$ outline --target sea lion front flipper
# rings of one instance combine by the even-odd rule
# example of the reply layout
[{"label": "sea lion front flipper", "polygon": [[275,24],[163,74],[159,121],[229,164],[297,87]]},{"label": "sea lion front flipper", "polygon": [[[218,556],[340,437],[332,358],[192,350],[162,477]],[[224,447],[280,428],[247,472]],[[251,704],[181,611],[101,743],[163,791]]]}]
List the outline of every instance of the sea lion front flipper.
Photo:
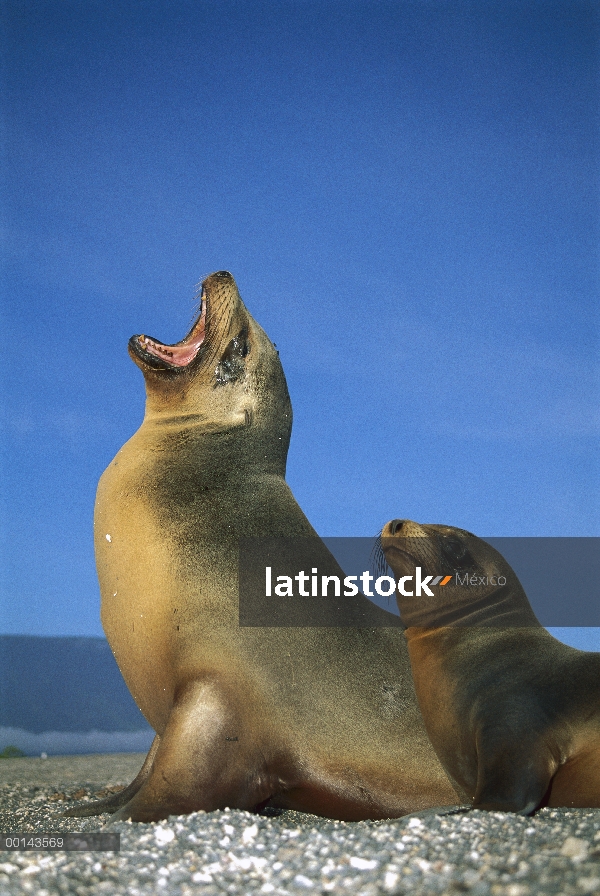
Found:
[{"label": "sea lion front flipper", "polygon": [[513,732],[510,736],[499,740],[497,734],[489,735],[487,745],[484,738],[477,737],[478,768],[477,773],[477,786],[473,802],[473,808],[491,811],[513,812],[520,815],[530,815],[542,803],[557,765],[552,759],[548,751],[544,750],[542,742],[519,737]]},{"label": "sea lion front flipper", "polygon": [[265,766],[265,758],[256,745],[252,732],[244,720],[244,712],[240,704],[241,694],[237,694],[216,678],[189,682],[178,696],[172,709],[148,778],[136,794],[111,817],[111,821],[129,820],[144,822],[159,821],[171,815],[187,814],[196,811],[212,811],[225,806],[242,809],[252,809],[272,796],[273,790]]},{"label": "sea lion front flipper", "polygon": [[140,770],[132,782],[123,790],[96,801],[72,808],[62,813],[62,817],[85,817],[99,815],[105,813],[112,813],[128,803],[140,789],[149,776],[160,742],[160,737],[156,735]]}]

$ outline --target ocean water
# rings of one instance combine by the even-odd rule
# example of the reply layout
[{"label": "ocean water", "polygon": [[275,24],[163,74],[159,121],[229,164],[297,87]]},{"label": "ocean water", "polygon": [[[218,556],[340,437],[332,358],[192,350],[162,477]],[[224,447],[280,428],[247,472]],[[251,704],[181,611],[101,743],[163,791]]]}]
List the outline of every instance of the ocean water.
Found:
[{"label": "ocean water", "polygon": [[150,747],[154,734],[130,695],[107,642],[104,638],[11,636],[0,636],[0,753],[8,746],[16,747],[29,756],[105,752],[144,752]]}]

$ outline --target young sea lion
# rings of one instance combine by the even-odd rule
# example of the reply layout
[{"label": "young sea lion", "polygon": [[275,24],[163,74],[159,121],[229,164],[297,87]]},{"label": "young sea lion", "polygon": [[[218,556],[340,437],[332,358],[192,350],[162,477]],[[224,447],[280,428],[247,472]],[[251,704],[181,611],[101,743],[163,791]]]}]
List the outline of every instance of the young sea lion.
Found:
[{"label": "young sea lion", "polygon": [[296,809],[345,820],[400,816],[420,808],[456,803],[456,796],[429,742],[415,697],[403,634],[381,610],[382,627],[242,628],[238,621],[238,543],[246,536],[298,537],[298,545],[310,541],[320,572],[344,575],[299,508],[284,478],[292,420],[290,398],[277,350],[243,305],[232,275],[222,270],[208,277],[202,285],[200,316],[182,342],[168,346],[145,336],[131,337],[128,351],[145,376],[147,394],[146,413],[141,429],[121,449],[100,480],[95,511],[95,540],[104,630],[133,697],[158,736],[139,775],[123,794],[70,811],[70,816],[119,809],[116,818],[149,821],[175,814],[229,807],[252,809],[264,805]]},{"label": "young sea lion", "polygon": [[418,700],[435,751],[459,793],[472,802],[472,808],[530,813],[540,806],[600,807],[600,654],[577,650],[556,640],[540,625],[514,572],[504,558],[486,542],[461,529],[440,525],[423,525],[407,520],[393,520],[385,525],[381,537],[382,551],[398,582],[397,600],[403,622]]}]

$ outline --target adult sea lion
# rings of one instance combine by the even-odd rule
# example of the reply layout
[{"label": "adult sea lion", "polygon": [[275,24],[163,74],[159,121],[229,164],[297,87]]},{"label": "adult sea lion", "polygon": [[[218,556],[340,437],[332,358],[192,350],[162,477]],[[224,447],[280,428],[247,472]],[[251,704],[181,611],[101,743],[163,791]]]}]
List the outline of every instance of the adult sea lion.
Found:
[{"label": "adult sea lion", "polygon": [[471,801],[474,808],[529,814],[541,805],[569,807],[600,807],[600,654],[581,651],[558,642],[538,622],[518,578],[504,558],[486,542],[461,529],[440,525],[423,525],[407,520],[393,520],[385,525],[381,537],[382,551],[398,582],[398,604],[403,621],[417,695],[429,735],[438,756],[460,795]]},{"label": "adult sea lion", "polygon": [[284,480],[292,417],[289,395],[277,351],[242,303],[232,275],[220,270],[202,283],[201,312],[186,338],[172,346],[144,336],[131,337],[129,354],[144,373],[147,395],[145,421],[100,477],[95,512],[95,544],[104,630],[130,691],[157,735],[139,776],[123,793],[67,814],[83,815],[118,809],[117,818],[151,822],[175,814],[229,807],[252,809],[265,805],[296,809],[345,820],[395,817],[430,806],[456,803],[456,795],[429,742],[416,700],[404,638],[383,610],[381,627],[243,628],[238,623],[238,542],[246,536],[293,537],[312,546],[320,571],[344,575],[305,517]]}]

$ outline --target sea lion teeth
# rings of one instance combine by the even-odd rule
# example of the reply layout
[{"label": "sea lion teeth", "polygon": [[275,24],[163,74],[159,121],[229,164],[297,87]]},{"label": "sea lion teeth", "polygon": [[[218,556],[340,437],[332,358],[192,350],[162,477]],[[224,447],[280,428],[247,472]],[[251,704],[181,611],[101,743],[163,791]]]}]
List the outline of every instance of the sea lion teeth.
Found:
[{"label": "sea lion teeth", "polygon": [[[186,337],[177,344],[169,346],[143,335],[133,337],[130,341],[130,352],[138,353],[138,358],[143,360],[149,367],[153,363],[148,360],[147,355],[163,360],[168,358],[172,370],[182,370],[188,367],[196,358],[205,341],[207,318],[207,302],[202,302],[200,313]],[[154,369],[165,370],[158,365],[154,365]],[[139,351],[146,353],[145,357]]]},{"label": "sea lion teeth", "polygon": [[[457,797],[429,741],[415,698],[405,640],[393,617],[379,609],[381,628],[240,627],[239,560],[240,537],[294,538],[298,557],[311,545],[311,563],[326,574],[345,575],[299,508],[284,478],[293,415],[286,382],[276,349],[245,308],[232,275],[222,270],[204,280],[202,314],[185,339],[171,347],[176,357],[168,367],[153,366],[134,336],[129,344],[130,355],[145,375],[146,409],[143,425],[120,451],[99,482],[95,515],[95,542],[104,630],[131,693],[158,735],[139,775],[121,795],[70,812],[77,816],[118,809],[118,818],[149,821],[184,813],[228,807],[253,809],[265,804],[348,820],[395,817],[424,808],[457,803]],[[186,362],[185,376],[172,376],[176,365]],[[112,549],[103,536],[112,532]],[[173,626],[174,608],[180,628]]]},{"label": "sea lion teeth", "polygon": [[[600,653],[586,653],[560,643],[539,624],[519,580],[505,559],[487,543],[462,529],[395,520],[384,525],[381,536],[382,551],[398,582],[398,605],[406,628],[405,632],[417,695],[429,735],[439,758],[459,793],[478,809],[531,813],[541,805],[600,808]],[[414,577],[423,569],[430,574],[454,572],[448,584],[434,592],[434,599],[419,600],[414,589],[400,588],[403,576]],[[412,570],[400,558],[399,544],[403,558],[411,557]]]}]

